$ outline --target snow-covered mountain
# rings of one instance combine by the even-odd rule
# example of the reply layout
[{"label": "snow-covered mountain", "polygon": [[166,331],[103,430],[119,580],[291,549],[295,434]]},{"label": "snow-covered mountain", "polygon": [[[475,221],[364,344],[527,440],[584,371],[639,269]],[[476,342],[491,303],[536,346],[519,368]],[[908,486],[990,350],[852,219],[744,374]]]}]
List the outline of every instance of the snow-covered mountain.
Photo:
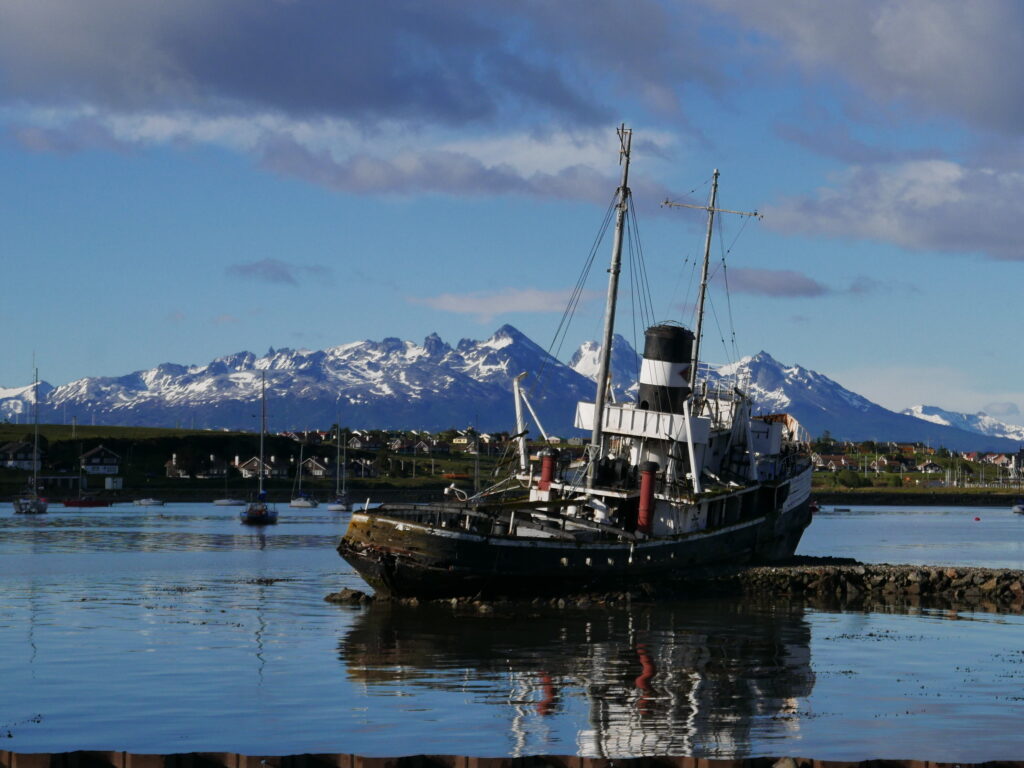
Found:
[{"label": "snow-covered mountain", "polygon": [[789,412],[815,437],[829,431],[834,438],[858,441],[920,441],[954,450],[978,450],[1011,451],[1020,446],[1008,436],[989,435],[954,424],[950,425],[923,421],[913,416],[888,410],[847,389],[828,377],[798,365],[787,366],[779,362],[765,351],[723,368],[723,373],[738,371],[749,380],[747,389],[761,412]]},{"label": "snow-covered mountain", "polygon": [[933,423],[956,427],[968,431],[990,436],[1006,438],[1024,443],[1024,426],[1009,424],[998,420],[982,412],[967,414],[945,410],[936,406],[924,405],[916,405],[902,411],[901,413]]},{"label": "snow-covered mountain", "polygon": [[[62,422],[76,416],[80,423],[208,428],[256,429],[261,376],[266,375],[268,420],[271,430],[323,427],[340,419],[348,426],[374,428],[414,428],[436,430],[473,425],[489,430],[511,430],[514,426],[514,406],[510,394],[513,377],[525,371],[530,373],[523,385],[548,432],[565,432],[571,425],[574,410],[563,405],[591,394],[592,383],[548,354],[515,328],[506,324],[484,341],[463,339],[454,348],[432,333],[420,344],[395,338],[350,343],[319,351],[283,349],[271,350],[260,358],[247,351],[219,358],[204,365],[187,366],[168,363],[119,377],[86,378],[53,388],[40,386],[40,420]],[[26,391],[21,387],[0,398],[0,414],[11,420],[26,421]]]},{"label": "snow-covered mountain", "polygon": [[[82,423],[256,430],[261,376],[266,374],[269,426],[274,430],[324,427],[338,420],[352,427],[439,430],[470,425],[489,431],[514,429],[513,377],[527,371],[523,386],[549,434],[573,435],[572,421],[578,400],[593,401],[597,343],[589,342],[580,347],[566,366],[513,327],[506,324],[485,340],[462,339],[453,347],[432,333],[421,344],[391,338],[353,342],[323,350],[271,350],[260,358],[248,351],[218,358],[204,365],[165,364],[119,377],[86,378],[56,387],[40,383],[40,420],[65,424],[75,417]],[[961,419],[935,408],[900,414],[883,408],[821,374],[797,365],[784,365],[764,351],[722,369],[723,374],[736,373],[746,380],[759,412],[790,412],[814,437],[829,431],[835,439],[922,441],[956,450],[1015,450],[1024,438],[1024,430],[987,419]],[[612,375],[617,402],[634,398],[640,358],[626,339],[617,335],[613,341]],[[0,418],[27,423],[31,418],[32,386],[0,389]]]},{"label": "snow-covered mountain", "polygon": [[[612,354],[610,364],[613,395],[616,402],[624,402],[635,397],[641,361],[641,357],[624,337],[614,333],[612,341]],[[580,346],[569,361],[569,367],[586,378],[596,382],[598,373],[601,344],[595,341],[587,341]]]}]

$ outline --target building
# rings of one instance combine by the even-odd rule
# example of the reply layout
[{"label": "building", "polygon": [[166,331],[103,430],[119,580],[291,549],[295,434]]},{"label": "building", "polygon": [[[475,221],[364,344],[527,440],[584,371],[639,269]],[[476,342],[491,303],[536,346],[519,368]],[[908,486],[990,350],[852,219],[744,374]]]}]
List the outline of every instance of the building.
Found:
[{"label": "building", "polygon": [[30,471],[41,469],[41,452],[33,459],[34,452],[32,443],[21,441],[15,441],[0,445],[0,467]]},{"label": "building", "polygon": [[82,454],[79,460],[82,471],[91,475],[115,475],[119,473],[121,457],[101,444],[95,448]]}]

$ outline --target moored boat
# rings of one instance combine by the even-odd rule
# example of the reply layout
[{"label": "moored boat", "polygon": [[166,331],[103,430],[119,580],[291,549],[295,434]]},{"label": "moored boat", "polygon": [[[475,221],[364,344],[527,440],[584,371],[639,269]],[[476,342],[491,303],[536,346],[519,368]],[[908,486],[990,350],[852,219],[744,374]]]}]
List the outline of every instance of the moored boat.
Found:
[{"label": "moored boat", "polygon": [[42,514],[47,512],[48,506],[48,500],[31,491],[15,498],[12,502],[15,514]]},{"label": "moored boat", "polygon": [[137,499],[134,501],[134,505],[139,506],[164,506],[165,502],[162,500],[154,498],[143,498],[141,499]]},{"label": "moored boat", "polygon": [[336,465],[335,470],[336,484],[335,493],[332,499],[328,502],[326,507],[328,511],[342,512],[349,511],[351,507],[349,496],[346,488],[347,470],[347,445],[343,450],[342,443],[339,416],[336,437]]},{"label": "moored boat", "polygon": [[261,377],[261,425],[259,449],[259,463],[257,469],[258,482],[256,500],[247,504],[244,510],[240,511],[240,519],[243,524],[250,525],[262,525],[277,524],[278,514],[275,506],[267,501],[267,495],[263,487],[263,479],[265,471],[264,450],[266,423],[265,372]]},{"label": "moored boat", "polygon": [[756,415],[736,368],[715,369],[700,362],[701,331],[719,174],[714,173],[709,205],[697,206],[708,212],[707,232],[694,331],[668,322],[647,328],[636,402],[609,404],[611,343],[613,337],[624,220],[630,201],[628,182],[631,131],[619,129],[623,173],[618,198],[603,336],[594,402],[578,403],[574,425],[592,434],[583,462],[573,469],[553,447],[540,450],[535,461],[529,456],[519,379],[514,380],[518,466],[510,476],[472,497],[452,487],[447,501],[433,504],[384,504],[373,510],[356,510],[337,550],[378,593],[402,597],[440,598],[473,595],[537,595],[660,583],[686,568],[715,564],[781,560],[792,556],[810,519],[811,466],[800,426],[786,414]]},{"label": "moored boat", "polygon": [[303,456],[303,447],[300,443],[299,461],[296,470],[297,489],[288,506],[295,508],[316,508],[318,504],[317,500],[308,493],[302,490]]},{"label": "moored boat", "polygon": [[38,399],[38,370],[35,370],[33,388],[34,422],[32,464],[32,476],[30,485],[26,492],[13,499],[14,514],[42,514],[47,512],[48,506],[48,501],[39,495],[38,470],[41,463],[41,456],[39,446]]},{"label": "moored boat", "polygon": [[1024,498],[1017,498],[1012,506],[1011,511],[1016,514],[1020,514],[1024,515]]},{"label": "moored boat", "polygon": [[245,499],[229,498],[222,498],[213,500],[213,504],[217,506],[245,506],[246,502]]}]

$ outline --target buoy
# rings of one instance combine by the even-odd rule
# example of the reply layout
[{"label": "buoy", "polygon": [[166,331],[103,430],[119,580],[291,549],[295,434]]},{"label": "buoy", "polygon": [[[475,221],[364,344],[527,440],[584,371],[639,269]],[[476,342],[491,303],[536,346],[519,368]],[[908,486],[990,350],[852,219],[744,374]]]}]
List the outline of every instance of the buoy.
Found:
[{"label": "buoy", "polygon": [[975,516],[974,519],[976,522],[981,520],[981,518],[977,516]]}]

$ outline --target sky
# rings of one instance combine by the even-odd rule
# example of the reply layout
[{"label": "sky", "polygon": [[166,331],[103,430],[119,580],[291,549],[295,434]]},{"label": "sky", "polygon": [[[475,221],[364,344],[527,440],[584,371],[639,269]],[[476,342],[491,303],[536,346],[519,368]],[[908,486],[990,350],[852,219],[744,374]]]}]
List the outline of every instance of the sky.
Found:
[{"label": "sky", "polygon": [[[764,349],[783,363],[810,367],[890,409],[926,404],[1024,423],[1024,356],[1017,352],[1024,254],[1016,224],[1024,218],[1024,5],[1010,0],[801,0],[767,3],[750,0],[600,0],[353,3],[321,0],[0,0],[0,321],[5,329],[0,388],[31,383],[33,359],[43,379],[57,385],[87,376],[121,375],[165,362],[201,365],[220,355],[285,347],[319,349],[363,339],[484,338],[508,322],[547,349],[592,248],[597,253],[569,331],[554,349],[566,360],[579,343],[600,336],[611,237],[595,242],[620,179],[618,125],[632,129],[630,184],[636,228],[627,252],[642,255],[653,319],[693,323],[694,265],[704,249],[704,213],[659,205],[664,199],[706,204],[713,170],[720,169],[719,207],[763,214],[761,220],[722,214],[716,227],[704,358],[721,364]],[[626,265],[622,307],[634,305],[642,270]],[[616,329],[642,347],[634,320],[622,313]]]}]

